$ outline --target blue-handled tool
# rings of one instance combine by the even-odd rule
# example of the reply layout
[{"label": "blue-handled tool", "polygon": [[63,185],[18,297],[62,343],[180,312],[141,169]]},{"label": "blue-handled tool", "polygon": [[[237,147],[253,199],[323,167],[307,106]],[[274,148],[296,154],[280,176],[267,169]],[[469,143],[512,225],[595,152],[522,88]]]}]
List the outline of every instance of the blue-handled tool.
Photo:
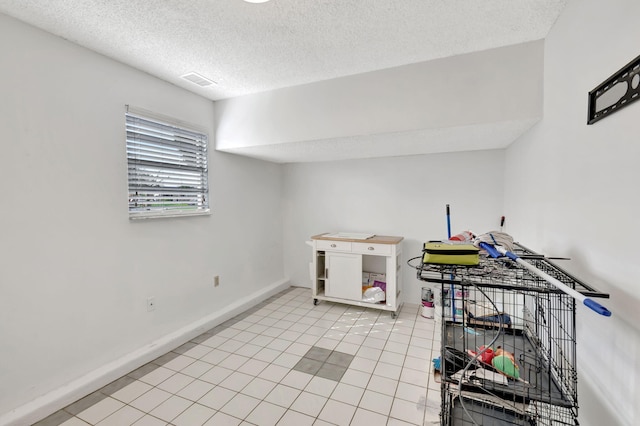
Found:
[{"label": "blue-handled tool", "polygon": [[605,316],[609,317],[613,314],[606,307],[580,293],[525,261],[513,253],[500,246],[494,246],[485,242],[480,242],[478,246],[488,252],[491,257],[497,258],[503,256],[505,256],[522,266],[536,275],[542,278],[567,294],[571,296],[599,314]]},{"label": "blue-handled tool", "polygon": [[[456,315],[455,294],[455,288],[452,283],[450,286],[450,295],[452,311],[452,319],[455,323],[456,319]],[[447,238],[450,239],[452,235],[451,234],[450,210],[449,204],[446,204],[446,210],[447,232]],[[453,282],[453,275],[452,273],[451,278]]]}]

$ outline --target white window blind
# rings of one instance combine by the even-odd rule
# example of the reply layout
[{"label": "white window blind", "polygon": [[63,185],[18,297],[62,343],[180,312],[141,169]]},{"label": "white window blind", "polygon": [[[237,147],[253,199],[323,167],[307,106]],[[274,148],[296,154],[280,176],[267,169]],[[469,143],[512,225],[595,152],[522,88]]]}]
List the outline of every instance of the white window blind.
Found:
[{"label": "white window blind", "polygon": [[127,107],[126,118],[126,145],[128,165],[129,215],[131,219],[157,217],[209,214],[208,191],[207,143],[208,139],[206,134],[182,126],[169,120],[161,120],[135,112]]}]

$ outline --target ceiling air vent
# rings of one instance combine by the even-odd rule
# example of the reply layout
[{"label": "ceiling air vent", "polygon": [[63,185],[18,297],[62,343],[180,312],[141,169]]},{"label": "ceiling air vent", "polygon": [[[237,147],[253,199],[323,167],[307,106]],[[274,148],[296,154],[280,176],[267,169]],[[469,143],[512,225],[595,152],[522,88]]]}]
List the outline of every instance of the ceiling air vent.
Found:
[{"label": "ceiling air vent", "polygon": [[205,87],[216,84],[216,82],[206,78],[199,74],[194,72],[191,72],[181,76],[184,80],[185,79],[202,87]]}]

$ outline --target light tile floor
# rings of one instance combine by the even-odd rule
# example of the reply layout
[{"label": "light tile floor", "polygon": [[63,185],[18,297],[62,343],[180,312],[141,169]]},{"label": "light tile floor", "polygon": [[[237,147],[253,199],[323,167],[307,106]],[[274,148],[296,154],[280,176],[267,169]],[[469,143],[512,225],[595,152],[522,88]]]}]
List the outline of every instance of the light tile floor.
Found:
[{"label": "light tile floor", "polygon": [[439,425],[440,385],[434,381],[431,360],[440,355],[440,333],[434,322],[419,315],[419,305],[405,303],[395,320],[389,312],[327,302],[313,306],[310,289],[292,287],[121,378],[39,422],[37,426],[78,426],[82,425],[117,426],[193,426],[256,425],[260,426],[349,425]]}]

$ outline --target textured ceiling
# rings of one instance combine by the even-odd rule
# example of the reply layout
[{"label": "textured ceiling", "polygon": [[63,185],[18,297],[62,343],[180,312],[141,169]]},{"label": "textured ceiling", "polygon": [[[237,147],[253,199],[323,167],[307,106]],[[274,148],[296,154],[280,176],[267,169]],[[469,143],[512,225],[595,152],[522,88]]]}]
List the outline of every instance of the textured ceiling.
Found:
[{"label": "textured ceiling", "polygon": [[[11,16],[209,98],[216,100],[382,69],[544,38],[568,0],[274,0],[261,4],[251,4],[241,0],[0,0],[0,11]],[[189,72],[196,72],[219,83],[203,89],[179,77]]]}]

